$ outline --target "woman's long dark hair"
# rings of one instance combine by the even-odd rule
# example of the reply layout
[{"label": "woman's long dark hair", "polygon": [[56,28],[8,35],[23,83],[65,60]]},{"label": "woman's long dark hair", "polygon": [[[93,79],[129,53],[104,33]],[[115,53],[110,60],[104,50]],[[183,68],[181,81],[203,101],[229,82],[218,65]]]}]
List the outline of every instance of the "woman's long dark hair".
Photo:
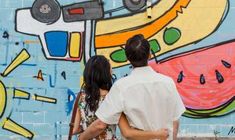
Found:
[{"label": "woman's long dark hair", "polygon": [[91,57],[86,64],[85,69],[83,74],[84,78],[84,84],[83,89],[85,90],[86,96],[85,100],[87,104],[86,109],[90,108],[90,111],[95,111],[97,110],[100,98],[100,89],[106,90],[110,90],[110,89],[112,85],[112,81],[111,70],[110,72],[111,67],[109,62],[104,56],[100,55],[96,55],[96,56]]}]

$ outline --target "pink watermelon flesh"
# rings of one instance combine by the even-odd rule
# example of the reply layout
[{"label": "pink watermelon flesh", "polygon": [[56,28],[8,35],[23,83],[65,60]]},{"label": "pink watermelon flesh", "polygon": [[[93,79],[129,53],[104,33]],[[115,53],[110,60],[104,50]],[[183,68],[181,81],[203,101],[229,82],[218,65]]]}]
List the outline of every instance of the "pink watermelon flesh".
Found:
[{"label": "pink watermelon flesh", "polygon": [[154,70],[158,72],[169,76],[173,78],[184,103],[187,108],[196,109],[208,109],[215,108],[227,102],[235,96],[235,42],[231,42],[220,45],[214,46],[208,49],[201,50],[193,52],[189,54],[172,59],[162,63],[157,64],[154,60],[150,61],[150,65]]}]

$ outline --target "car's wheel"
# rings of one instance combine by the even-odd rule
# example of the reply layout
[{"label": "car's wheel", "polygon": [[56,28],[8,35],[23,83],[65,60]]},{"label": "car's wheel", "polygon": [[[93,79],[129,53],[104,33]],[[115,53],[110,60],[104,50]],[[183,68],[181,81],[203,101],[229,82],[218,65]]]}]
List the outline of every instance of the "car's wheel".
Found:
[{"label": "car's wheel", "polygon": [[31,11],[32,17],[41,22],[46,23],[52,23],[57,21],[60,17],[61,13],[61,9],[59,3],[55,0],[36,0],[33,5]]},{"label": "car's wheel", "polygon": [[123,3],[124,5],[129,11],[134,12],[135,12],[143,8],[146,4],[146,0],[123,0]]}]

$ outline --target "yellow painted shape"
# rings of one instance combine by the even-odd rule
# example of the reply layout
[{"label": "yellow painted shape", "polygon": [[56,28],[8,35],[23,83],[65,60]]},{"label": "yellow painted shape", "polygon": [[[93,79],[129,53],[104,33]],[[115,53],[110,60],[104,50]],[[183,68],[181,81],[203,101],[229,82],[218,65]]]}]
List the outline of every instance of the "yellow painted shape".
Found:
[{"label": "yellow painted shape", "polygon": [[50,103],[55,103],[58,101],[54,98],[46,97],[44,96],[34,95],[32,98],[37,101],[40,101]]},{"label": "yellow painted shape", "polygon": [[80,46],[81,41],[81,37],[80,33],[71,33],[70,48],[70,56],[73,57],[78,58],[80,53],[80,49],[81,45]]},{"label": "yellow painted shape", "polygon": [[[163,38],[163,36],[165,28],[161,30],[161,31],[150,38],[148,38],[148,40],[157,39],[161,47],[160,51],[156,53],[156,56],[158,56],[171,51],[178,48],[183,47],[186,45],[201,39],[207,36],[213,32],[216,28],[220,22],[222,18],[227,5],[227,0],[192,0],[186,9],[184,9],[184,13],[183,14],[179,14],[176,20],[172,21],[166,28],[174,27],[178,28],[181,32],[181,38],[174,44],[170,46],[164,43]],[[123,63],[119,63],[113,62],[110,58],[110,54],[114,51],[115,51],[122,48],[118,47],[114,47],[110,48],[107,48],[97,49],[97,55],[101,54],[106,56],[105,57],[109,58],[111,64],[114,68],[122,66],[128,64],[127,62]],[[154,13],[152,13],[153,17]]]},{"label": "yellow painted shape", "polygon": [[6,103],[7,99],[6,90],[4,85],[0,80],[0,119],[4,113],[6,107]]},{"label": "yellow painted shape", "polygon": [[153,7],[151,10],[152,14],[152,18],[151,19],[147,18],[147,16],[146,12],[141,13],[126,17],[121,17],[101,20],[97,22],[96,29],[96,35],[108,34],[109,33],[118,32],[123,30],[127,30],[131,28],[133,28],[144,25],[151,22],[155,20],[161,16],[168,10],[173,6],[176,1],[177,0],[160,0],[159,3],[154,6]]},{"label": "yellow painted shape", "polygon": [[180,29],[181,33],[181,38],[174,44],[170,46],[164,43],[163,37],[164,33],[164,30],[163,30],[154,36],[148,39],[157,39],[159,43],[161,46],[161,51],[155,54],[158,56],[162,54],[178,48],[183,47],[186,45],[201,39],[204,38],[212,33],[217,27],[220,23],[225,11],[227,4],[227,0],[192,0],[187,9],[184,10],[184,14],[180,14],[176,20],[168,25],[167,28],[174,27]]},{"label": "yellow painted shape", "polygon": [[24,49],[20,52],[20,53],[11,63],[5,70],[2,74],[3,77],[7,76],[7,75],[11,72],[17,67],[25,61],[30,58],[30,56],[28,52]]},{"label": "yellow painted shape", "polygon": [[4,129],[12,132],[23,136],[29,139],[32,139],[34,135],[33,134],[32,132],[21,126],[15,122],[8,118],[4,123],[2,127]]},{"label": "yellow painted shape", "polygon": [[29,99],[30,95],[28,92],[23,91],[16,89],[14,91],[14,98],[24,98]]},{"label": "yellow painted shape", "polygon": [[[137,34],[144,34],[142,35],[146,38],[148,38],[152,36],[158,32],[172,21],[176,19],[177,18],[179,13],[183,13],[183,11],[182,9],[187,7],[191,0],[178,0],[170,10],[168,11],[161,17],[152,22],[145,25],[134,28],[127,29],[122,31],[112,33],[101,35],[96,36],[95,39],[95,47],[98,48],[112,47],[113,46],[124,45],[129,38]],[[112,27],[112,24],[108,25]],[[132,22],[134,21],[130,21],[128,22]]]}]

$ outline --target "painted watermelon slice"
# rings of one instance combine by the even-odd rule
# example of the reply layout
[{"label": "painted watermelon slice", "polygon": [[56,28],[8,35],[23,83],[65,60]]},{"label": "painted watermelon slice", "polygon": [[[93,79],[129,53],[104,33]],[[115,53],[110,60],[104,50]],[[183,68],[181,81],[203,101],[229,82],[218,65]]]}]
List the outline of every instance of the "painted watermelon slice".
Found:
[{"label": "painted watermelon slice", "polygon": [[158,72],[169,76],[173,78],[184,103],[187,109],[184,115],[188,117],[199,118],[221,116],[233,112],[235,109],[235,54],[235,41],[232,41],[219,44],[199,50],[190,53],[161,63],[157,63],[154,61],[150,61],[150,65],[154,70]]}]

